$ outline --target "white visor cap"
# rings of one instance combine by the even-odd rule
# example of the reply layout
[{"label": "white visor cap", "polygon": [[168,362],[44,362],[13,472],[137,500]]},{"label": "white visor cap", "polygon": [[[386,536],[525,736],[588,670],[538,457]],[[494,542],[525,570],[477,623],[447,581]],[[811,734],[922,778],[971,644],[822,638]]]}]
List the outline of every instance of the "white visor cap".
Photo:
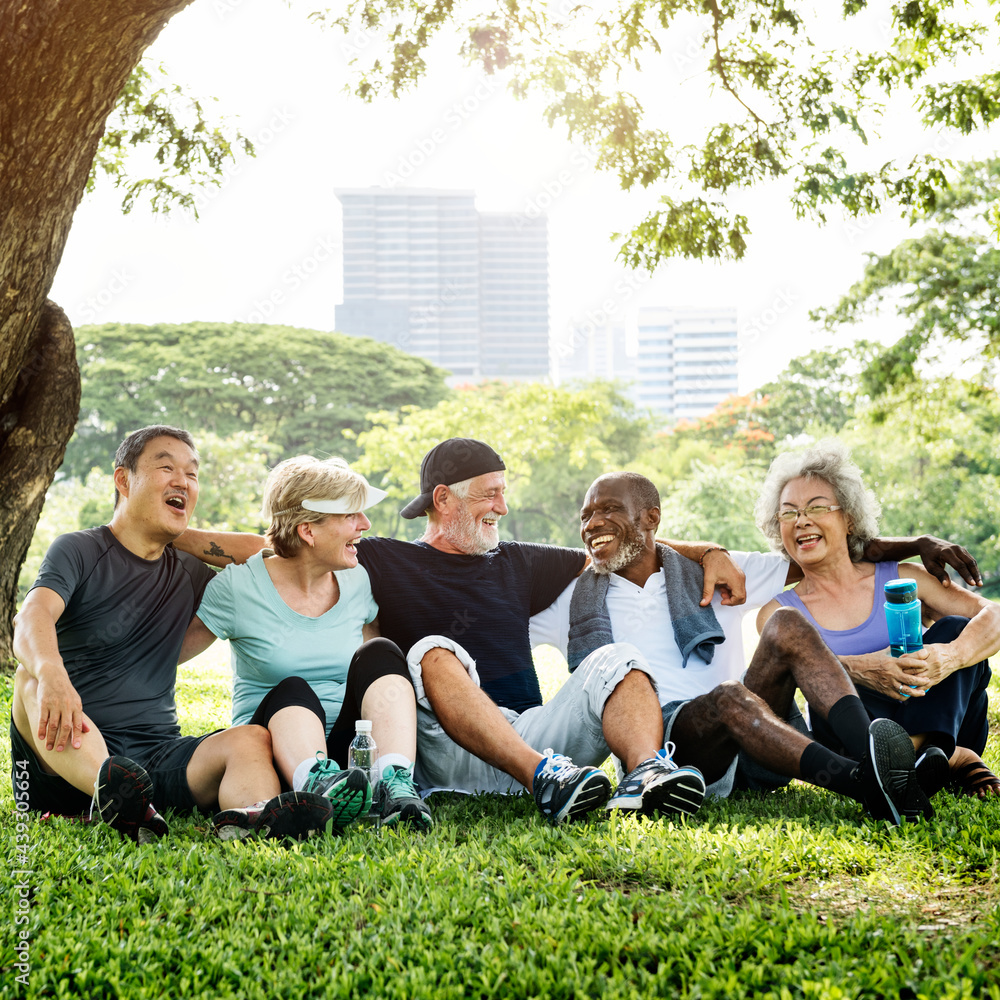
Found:
[{"label": "white visor cap", "polygon": [[[347,497],[332,500],[324,499],[306,499],[301,502],[301,507],[308,510],[328,514],[344,514],[357,513],[358,509],[350,502]],[[363,510],[371,508],[381,502],[387,496],[387,492],[368,485],[365,499],[360,509]]]}]

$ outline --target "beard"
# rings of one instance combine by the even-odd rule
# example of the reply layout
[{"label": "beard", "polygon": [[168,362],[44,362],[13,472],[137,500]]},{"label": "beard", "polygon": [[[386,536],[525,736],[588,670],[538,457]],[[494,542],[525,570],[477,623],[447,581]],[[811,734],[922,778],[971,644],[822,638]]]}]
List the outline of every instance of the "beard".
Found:
[{"label": "beard", "polygon": [[592,566],[594,573],[601,575],[609,575],[620,571],[638,560],[645,550],[645,542],[637,519],[624,529],[616,552],[610,559],[603,563],[592,560]]},{"label": "beard", "polygon": [[459,507],[455,517],[446,525],[442,525],[442,533],[448,542],[465,554],[472,555],[484,554],[496,548],[499,542],[498,525],[488,526],[476,520],[463,502]]}]

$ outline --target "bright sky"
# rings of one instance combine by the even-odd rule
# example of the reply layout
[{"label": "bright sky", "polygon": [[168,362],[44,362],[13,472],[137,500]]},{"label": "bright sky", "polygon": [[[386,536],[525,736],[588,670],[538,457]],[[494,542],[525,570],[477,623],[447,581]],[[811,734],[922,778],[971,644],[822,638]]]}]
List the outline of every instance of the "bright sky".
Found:
[{"label": "bright sky", "polygon": [[[80,207],[52,294],[76,324],[110,322],[266,321],[329,330],[341,292],[340,214],[333,188],[388,185],[475,190],[479,209],[548,214],[549,222],[551,320],[556,335],[572,320],[598,319],[608,306],[632,312],[638,305],[737,306],[741,331],[741,392],[776,376],[791,358],[817,347],[849,342],[859,336],[891,338],[901,328],[891,319],[832,338],[807,322],[808,310],[832,303],[860,275],[864,250],[886,251],[907,233],[899,219],[833,221],[825,227],[796,221],[779,190],[744,195],[740,204],[751,216],[750,253],[740,264],[670,263],[654,277],[627,274],[618,266],[610,234],[638,222],[651,202],[649,193],[622,193],[613,177],[593,172],[590,154],[545,125],[538,106],[513,101],[500,82],[465,69],[445,52],[429,61],[432,73],[413,95],[368,106],[343,94],[350,50],[366,46],[366,38],[322,30],[308,23],[305,12],[270,0],[200,0],[172,20],[148,55],[166,64],[173,78],[198,97],[218,97],[217,108],[254,140],[258,156],[231,164],[221,189],[207,189],[200,200],[200,221],[180,211],[159,219],[140,206],[123,217],[117,192],[106,183]],[[643,81],[664,101],[677,95],[699,115],[710,107],[689,55],[687,38],[678,31],[675,48],[646,66]],[[985,136],[970,142],[908,130],[890,135],[890,126],[871,152],[873,163],[932,151],[958,159],[986,154]],[[876,44],[885,19],[851,26]]]}]

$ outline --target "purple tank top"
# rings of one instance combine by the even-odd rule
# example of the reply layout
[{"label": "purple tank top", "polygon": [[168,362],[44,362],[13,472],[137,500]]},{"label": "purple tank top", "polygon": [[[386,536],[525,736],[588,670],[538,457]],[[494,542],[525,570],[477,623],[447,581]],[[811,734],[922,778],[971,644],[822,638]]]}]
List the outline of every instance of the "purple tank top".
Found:
[{"label": "purple tank top", "polygon": [[881,562],[875,564],[875,581],[873,607],[867,619],[860,625],[848,630],[828,630],[818,624],[793,589],[787,590],[774,598],[781,605],[798,609],[816,627],[827,646],[839,657],[869,653],[889,647],[889,636],[883,606],[884,583],[899,577],[898,562]]}]

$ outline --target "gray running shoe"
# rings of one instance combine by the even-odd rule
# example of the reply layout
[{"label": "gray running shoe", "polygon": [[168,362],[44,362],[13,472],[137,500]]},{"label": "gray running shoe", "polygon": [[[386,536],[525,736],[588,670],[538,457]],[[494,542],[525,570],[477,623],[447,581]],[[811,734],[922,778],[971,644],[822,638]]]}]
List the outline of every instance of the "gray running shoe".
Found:
[{"label": "gray running shoe", "polygon": [[547,749],[535,772],[533,784],[533,795],[540,811],[553,824],[577,819],[606,803],[611,791],[610,779],[601,769],[592,766],[578,767],[567,757]]},{"label": "gray running shoe", "polygon": [[700,806],[705,796],[706,787],[702,772],[693,766],[680,767],[674,763],[668,751],[663,749],[655,756],[642,762],[622,779],[615,793],[605,806],[606,810],[630,810],[649,816],[658,813],[675,813],[694,814]]}]

